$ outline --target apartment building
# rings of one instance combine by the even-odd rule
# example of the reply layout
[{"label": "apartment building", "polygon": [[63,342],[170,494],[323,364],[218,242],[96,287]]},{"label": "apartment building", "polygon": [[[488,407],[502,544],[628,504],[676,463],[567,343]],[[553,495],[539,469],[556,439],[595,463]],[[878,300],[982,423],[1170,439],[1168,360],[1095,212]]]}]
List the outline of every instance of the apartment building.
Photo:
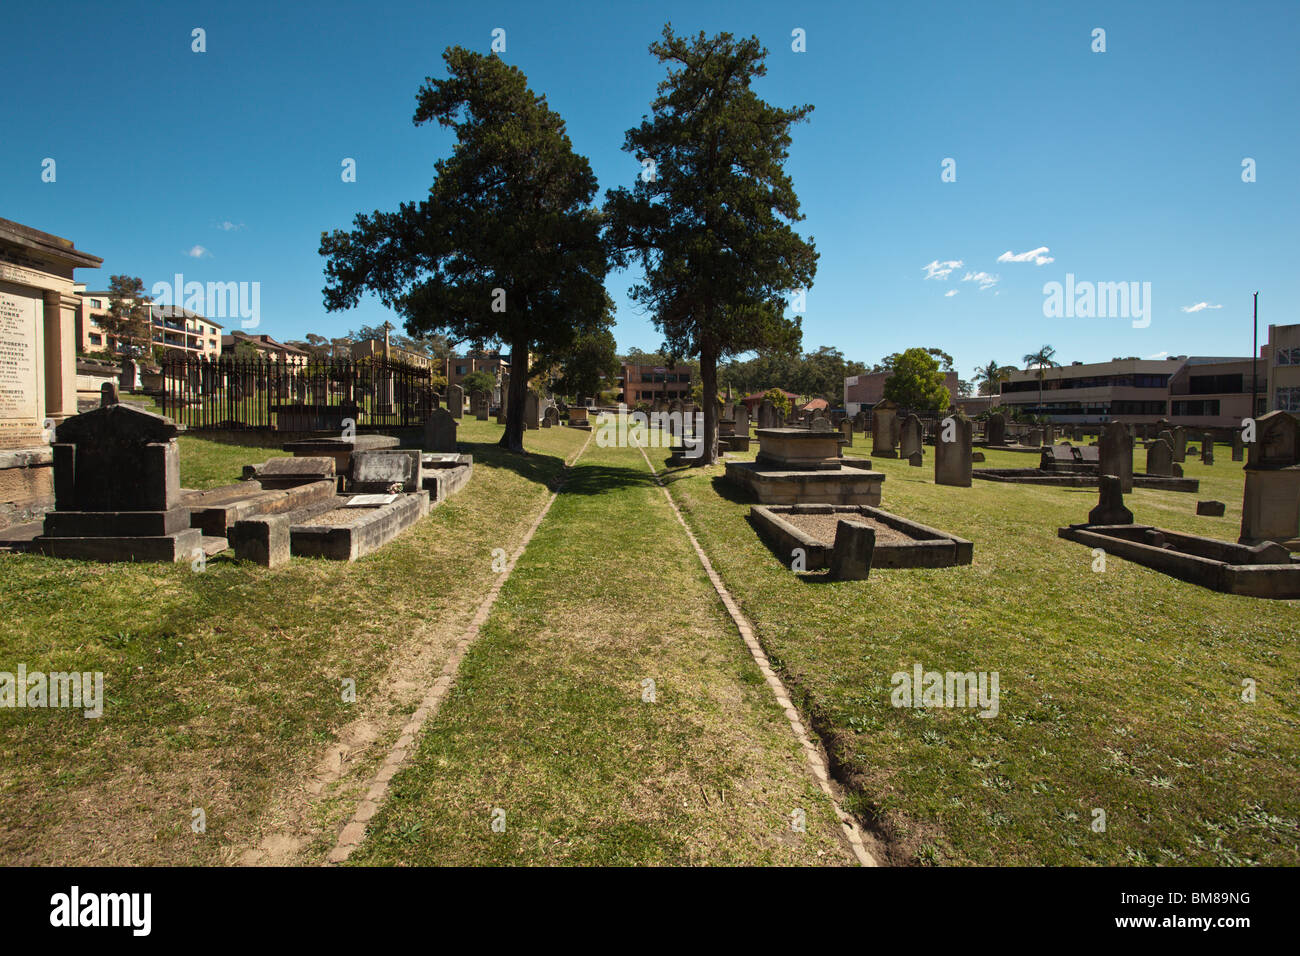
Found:
[{"label": "apartment building", "polygon": [[[150,304],[150,316],[151,338],[154,345],[186,353],[209,357],[218,357],[222,351],[222,325],[190,310],[178,307]],[[86,354],[106,351],[115,355],[120,352],[120,343],[104,328],[103,317],[109,313],[110,293],[105,291],[87,291],[80,285],[76,292],[80,300],[75,319],[75,333],[78,353]]]},{"label": "apartment building", "polygon": [[278,341],[267,334],[253,335],[234,329],[231,334],[222,336],[222,348],[228,353],[234,355],[239,344],[247,344],[257,351],[262,359],[291,366],[306,366],[310,360],[310,354],[304,350]]}]

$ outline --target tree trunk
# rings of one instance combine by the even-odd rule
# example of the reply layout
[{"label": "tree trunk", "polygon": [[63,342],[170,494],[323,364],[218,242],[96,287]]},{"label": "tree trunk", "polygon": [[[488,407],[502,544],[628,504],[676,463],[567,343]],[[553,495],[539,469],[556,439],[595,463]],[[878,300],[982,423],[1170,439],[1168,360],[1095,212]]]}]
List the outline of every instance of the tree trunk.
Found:
[{"label": "tree trunk", "polygon": [[717,358],[716,351],[708,345],[701,347],[700,360],[700,369],[704,423],[704,442],[703,453],[697,461],[698,466],[708,466],[717,464],[718,458]]},{"label": "tree trunk", "polygon": [[500,447],[513,452],[524,453],[523,440],[525,407],[528,384],[528,357],[527,340],[511,342],[512,353],[511,357],[509,390],[506,399],[506,418],[505,431],[498,443]]}]

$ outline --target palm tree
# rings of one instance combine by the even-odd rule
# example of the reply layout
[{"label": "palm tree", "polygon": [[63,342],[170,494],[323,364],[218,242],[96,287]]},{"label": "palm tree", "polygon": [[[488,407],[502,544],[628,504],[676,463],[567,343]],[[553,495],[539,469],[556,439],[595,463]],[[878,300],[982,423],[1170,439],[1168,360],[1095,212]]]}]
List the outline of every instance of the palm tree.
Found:
[{"label": "palm tree", "polygon": [[995,361],[990,361],[987,365],[975,368],[973,379],[979,386],[979,394],[984,395],[996,395],[1000,383],[1009,377],[1010,367],[1002,366]]},{"label": "palm tree", "polygon": [[1024,355],[1023,360],[1028,371],[1031,367],[1037,367],[1037,376],[1039,384],[1039,415],[1042,416],[1043,396],[1043,385],[1047,369],[1061,366],[1054,359],[1056,351],[1051,345],[1043,345],[1037,352]]}]

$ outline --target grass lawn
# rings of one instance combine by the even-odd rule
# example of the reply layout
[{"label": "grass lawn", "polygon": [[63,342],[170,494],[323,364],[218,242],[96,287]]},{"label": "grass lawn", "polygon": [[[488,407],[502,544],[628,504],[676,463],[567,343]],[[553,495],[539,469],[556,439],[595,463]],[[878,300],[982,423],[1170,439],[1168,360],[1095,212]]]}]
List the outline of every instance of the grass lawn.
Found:
[{"label": "grass lawn", "polygon": [[[812,780],[790,727],[709,583],[680,525],[637,449],[601,448],[593,441],[515,569],[439,714],[426,725],[415,755],[393,780],[388,801],[371,822],[366,840],[350,860],[358,864],[844,864],[852,862],[829,803]],[[791,813],[806,813],[806,832],[793,831]],[[656,702],[643,701],[644,681],[654,681]],[[504,833],[491,829],[496,810],[504,811]]]},{"label": "grass lawn", "polygon": [[[1098,499],[1096,489],[1042,488],[978,481],[969,489],[934,486],[932,448],[922,469],[898,460],[874,459],[874,467],[885,473],[882,507],[974,541],[973,566],[930,570],[877,570],[863,583],[794,575],[763,545],[746,519],[750,503],[737,499],[717,468],[673,470],[671,487],[688,520],[830,751],[851,791],[847,806],[886,842],[891,862],[1003,864],[1300,864],[1300,604],[1221,595],[1114,557],[1096,574],[1090,549],[1056,538],[1057,527],[1084,520]],[[1213,467],[1188,459],[1186,475],[1202,479],[1199,495],[1138,489],[1125,498],[1137,521],[1236,541],[1244,475],[1221,445]],[[970,710],[894,708],[890,677],[918,662],[927,670],[1000,673],[1000,712],[988,720]],[[990,451],[985,467],[1033,467],[1036,456]],[[1196,517],[1197,498],[1226,501],[1224,518]],[[1257,701],[1242,702],[1243,680],[1256,681]],[[1094,809],[1105,811],[1105,832],[1094,832]],[[861,435],[849,455],[867,452]],[[1145,452],[1138,450],[1135,470],[1144,470]]]},{"label": "grass lawn", "polygon": [[[353,805],[354,774],[345,774],[337,786],[308,801],[302,786],[328,752],[357,772],[390,742],[435,675],[493,579],[492,548],[513,549],[550,495],[547,485],[586,436],[569,428],[529,432],[525,442],[537,454],[523,458],[494,448],[501,429],[493,423],[465,421],[459,430],[463,448],[476,456],[470,487],[383,549],[352,564],[300,559],[275,572],[219,557],[197,574],[186,564],[95,564],[25,555],[0,555],[0,669],[103,671],[106,703],[101,719],[59,709],[0,709],[0,863],[226,863],[301,812],[303,858],[324,854]],[[226,445],[183,436],[181,481],[191,488],[224,483],[238,476],[240,464],[266,459],[274,450]],[[356,680],[356,704],[343,703],[342,679]],[[192,810],[206,811],[206,833],[191,831]]]}]

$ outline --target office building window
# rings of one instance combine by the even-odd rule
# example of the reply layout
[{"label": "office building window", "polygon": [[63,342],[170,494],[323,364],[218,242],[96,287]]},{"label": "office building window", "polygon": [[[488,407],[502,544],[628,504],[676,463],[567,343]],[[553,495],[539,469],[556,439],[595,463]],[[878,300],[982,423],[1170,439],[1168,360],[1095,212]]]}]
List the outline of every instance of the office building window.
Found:
[{"label": "office building window", "polygon": [[1275,365],[1281,365],[1300,366],[1300,347],[1292,347],[1290,348],[1279,348],[1275,350]]},{"label": "office building window", "polygon": [[1300,387],[1280,387],[1275,390],[1275,409],[1295,413],[1300,412]]},{"label": "office building window", "polygon": [[89,339],[90,343],[97,346],[102,345],[102,336],[97,334],[90,334]]}]

